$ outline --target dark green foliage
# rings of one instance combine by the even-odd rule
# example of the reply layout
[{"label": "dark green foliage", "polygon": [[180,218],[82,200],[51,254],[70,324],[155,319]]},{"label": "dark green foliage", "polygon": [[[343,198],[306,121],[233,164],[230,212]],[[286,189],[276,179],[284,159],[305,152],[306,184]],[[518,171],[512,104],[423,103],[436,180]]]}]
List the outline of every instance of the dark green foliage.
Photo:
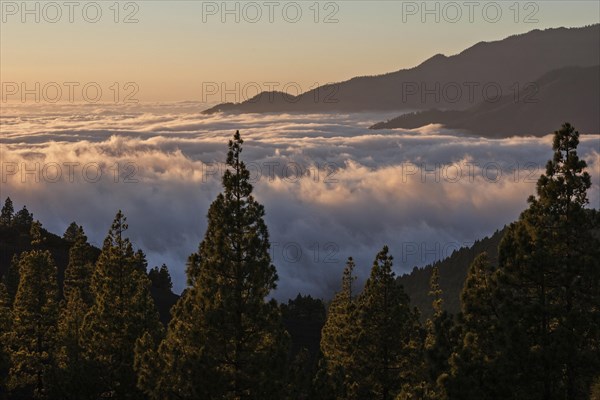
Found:
[{"label": "dark green foliage", "polygon": [[93,378],[97,395],[112,395],[122,398],[140,398],[141,394],[136,388],[137,378],[133,370],[134,358],[133,350],[137,339],[142,337],[147,332],[155,339],[162,333],[158,315],[149,291],[150,283],[145,273],[140,271],[140,257],[134,253],[130,240],[124,236],[127,226],[126,219],[119,210],[104,243],[103,248],[94,270],[91,281],[91,290],[94,302],[84,321],[84,335],[87,357],[95,368],[96,374]]},{"label": "dark green foliage", "polygon": [[[207,231],[196,256],[191,256],[188,268],[188,280],[193,286],[185,291],[175,308],[166,337],[155,352],[148,339],[138,344],[137,366],[140,376],[139,386],[150,396],[157,399],[183,398],[190,399],[206,398],[280,400],[283,387],[283,364],[288,353],[287,338],[276,303],[264,300],[276,286],[277,274],[270,260],[268,231],[263,219],[265,209],[251,196],[252,188],[249,182],[249,172],[240,158],[242,141],[238,131],[230,142],[227,163],[229,167],[223,177],[223,191],[209,208]],[[144,360],[158,360],[150,364]]]},{"label": "dark green foliage", "polygon": [[313,386],[314,364],[312,361],[311,356],[308,350],[303,348],[289,361],[286,367],[285,384],[284,386],[282,400],[303,400],[314,399],[313,392]]},{"label": "dark green foliage", "polygon": [[12,331],[12,310],[10,304],[8,293],[4,284],[0,282],[0,399],[4,399],[7,393],[7,381],[10,365],[8,342],[10,342],[10,335]]},{"label": "dark green foliage", "polygon": [[[150,333],[146,332],[143,336],[136,341],[134,352],[134,368],[137,374],[137,386],[147,393],[151,387],[157,393],[162,393],[166,390],[162,384],[163,380],[161,378],[164,372],[162,368],[166,363],[158,357],[155,341]],[[156,395],[148,392],[149,398],[154,399],[159,399],[161,395]],[[178,396],[173,397],[169,394],[165,394],[163,399],[178,398]]]},{"label": "dark green foliage", "polygon": [[322,300],[313,298],[309,295],[305,296],[298,294],[294,300],[289,300],[287,304],[280,305],[283,324],[291,337],[292,346],[290,350],[292,358],[296,357],[300,351],[308,350],[309,360],[312,367],[316,367],[317,360],[320,350],[321,332],[325,323],[326,317],[326,313],[325,306]]},{"label": "dark green foliage", "polygon": [[454,251],[445,259],[422,268],[414,268],[410,274],[405,274],[398,278],[411,299],[411,304],[420,310],[424,321],[433,315],[432,301],[428,295],[431,277],[434,266],[439,269],[439,283],[445,310],[455,315],[461,311],[461,302],[460,297],[469,266],[480,253],[487,252],[491,264],[497,266],[498,247],[506,229],[501,229],[490,236],[474,242],[471,247],[466,246]]},{"label": "dark green foliage", "polygon": [[69,226],[67,228],[63,235],[63,239],[69,242],[74,242],[76,239],[79,232],[82,227],[80,226],[75,222],[71,222]]},{"label": "dark green foliage", "polygon": [[590,175],[583,171],[587,164],[577,156],[578,134],[570,124],[565,124],[560,131],[555,132],[553,147],[555,154],[537,184],[537,197],[529,197],[529,208],[522,213],[519,220],[511,225],[500,246],[497,295],[501,327],[505,336],[504,345],[501,349],[504,362],[512,369],[513,396],[517,398],[540,399],[584,398],[589,392],[589,388],[600,367],[600,244],[593,234],[593,228],[584,208],[587,203],[586,191],[590,186]]},{"label": "dark green foliage", "polygon": [[138,249],[135,254],[135,266],[137,270],[137,271],[145,275],[147,274],[147,270],[148,264],[146,256],[144,252],[140,249]]},{"label": "dark green foliage", "polygon": [[[12,294],[11,298],[14,298],[18,284],[18,274],[13,273],[17,271],[16,267],[9,271],[12,259],[16,254],[17,258],[23,252],[35,249],[48,250],[51,252],[58,270],[58,277],[59,289],[62,294],[62,287],[64,282],[65,274],[69,261],[69,254],[70,250],[73,246],[73,242],[66,240],[62,237],[49,232],[42,228],[42,232],[45,239],[44,244],[32,246],[31,227],[17,226],[7,226],[0,224],[0,280],[12,279],[6,275],[12,275],[14,283],[14,290],[10,290]],[[151,291],[161,315],[161,319],[166,325],[170,319],[170,315],[169,310],[179,297],[170,290],[156,290],[151,287]],[[93,265],[100,254],[100,249],[96,248],[95,246],[89,245],[90,259]],[[6,286],[11,286],[8,282]]]},{"label": "dark green foliage", "polygon": [[10,263],[6,274],[3,279],[3,282],[6,288],[9,303],[11,307],[15,299],[19,284],[20,279],[19,262],[19,258],[17,255],[13,255],[13,257]]},{"label": "dark green foliage", "polygon": [[14,213],[14,208],[12,200],[8,197],[7,197],[3,206],[0,213],[0,224],[8,226],[11,225],[13,219]]},{"label": "dark green foliage", "polygon": [[461,296],[462,304],[462,312],[460,316],[461,339],[450,359],[451,371],[445,385],[450,398],[454,399],[477,400],[483,398],[508,398],[512,388],[503,384],[503,374],[511,372],[497,367],[498,363],[497,357],[499,333],[497,309],[497,303],[493,296],[496,286],[494,273],[495,269],[491,265],[486,253],[482,253],[474,261],[470,267]]},{"label": "dark green foliage", "polygon": [[443,307],[442,291],[439,284],[439,268],[434,266],[430,284],[430,294],[433,298],[432,306],[434,311],[433,316],[426,321],[427,335],[425,343],[425,359],[430,384],[429,393],[429,398],[438,399],[446,399],[444,383],[448,378],[450,370],[448,361],[458,341],[457,332],[453,317]]},{"label": "dark green foliage", "polygon": [[568,124],[555,134],[553,146],[555,153],[537,184],[537,196],[528,198],[529,208],[522,213],[518,221],[510,225],[500,245],[498,268],[493,268],[486,255],[479,256],[471,266],[462,296],[463,310],[461,318],[462,342],[450,359],[451,373],[446,386],[451,398],[469,399],[490,398],[517,399],[584,399],[589,397],[590,388],[600,369],[600,249],[597,212],[583,208],[587,203],[586,191],[590,186],[590,176],[584,171],[585,163],[577,157],[578,133]]},{"label": "dark green foliage", "polygon": [[326,314],[325,306],[322,300],[313,298],[311,295],[303,295],[299,293],[294,300],[290,299],[287,304],[283,303],[281,306],[282,315],[286,318],[307,321],[318,321],[325,322]]},{"label": "dark green foliage", "polygon": [[63,287],[64,299],[62,303],[58,329],[58,336],[59,346],[57,352],[59,366],[56,392],[61,394],[68,399],[83,399],[93,397],[95,385],[89,383],[94,373],[91,369],[91,364],[86,356],[84,337],[84,319],[94,302],[91,287],[91,278],[94,267],[93,262],[94,257],[82,227],[75,225],[70,238],[71,247],[69,253],[69,263],[66,268]]},{"label": "dark green foliage", "polygon": [[31,245],[38,248],[45,244],[46,240],[45,232],[42,227],[42,224],[37,220],[33,222],[32,221],[30,229]]},{"label": "dark green foliage", "polygon": [[318,360],[317,368],[312,383],[313,400],[335,400],[342,397],[339,396],[345,393],[345,378],[340,369],[339,368],[335,369],[329,366],[326,358],[321,354]]},{"label": "dark green foliage", "polygon": [[598,376],[594,382],[590,391],[590,400],[600,400],[600,376]]},{"label": "dark green foliage", "polygon": [[150,289],[160,315],[161,321],[166,328],[171,318],[170,310],[180,297],[172,292],[172,279],[167,267],[164,263],[159,270],[158,266],[148,271],[148,276],[151,282],[151,287]]},{"label": "dark green foliage", "polygon": [[172,310],[172,318],[167,329],[166,338],[161,342],[157,343],[150,335],[146,335],[136,343],[135,352],[135,367],[138,377],[138,386],[150,399],[186,399],[203,398],[205,387],[207,380],[205,370],[199,356],[199,349],[202,338],[197,335],[196,321],[194,317],[195,309],[193,299],[193,287],[184,291]]},{"label": "dark green foliage", "polygon": [[16,213],[13,218],[12,224],[17,227],[23,227],[28,230],[33,222],[33,214],[32,214],[27,210],[26,206],[22,206],[24,207]]},{"label": "dark green foliage", "polygon": [[171,277],[167,266],[164,263],[160,268],[156,267],[152,268],[148,273],[148,276],[154,288],[165,289],[171,290],[173,286]]},{"label": "dark green foliage", "polygon": [[352,390],[352,398],[361,399],[380,399],[385,400],[394,399],[401,393],[404,386],[412,386],[422,381],[421,370],[414,362],[419,359],[421,344],[417,313],[410,309],[408,297],[392,271],[392,256],[388,254],[388,249],[386,245],[375,259],[370,276],[357,300],[356,323],[359,329],[353,352],[353,360],[356,369],[355,384]]},{"label": "dark green foliage", "polygon": [[93,302],[93,297],[91,291],[91,279],[94,268],[94,262],[95,258],[91,247],[87,241],[87,238],[82,227],[78,226],[76,231],[73,235],[69,252],[69,261],[64,274],[63,291],[65,299],[68,299],[71,291],[77,290],[80,298],[86,305],[91,306]]},{"label": "dark green foliage", "polygon": [[187,285],[192,287],[196,285],[198,279],[200,274],[200,266],[201,264],[200,259],[200,255],[197,253],[192,253],[188,258],[186,265],[186,269]]},{"label": "dark green foliage", "polygon": [[[153,299],[161,299],[161,319],[166,325],[170,307],[176,300],[167,266],[147,270],[146,255],[134,249],[124,234],[128,226],[121,212],[117,214],[100,254],[88,242],[82,228],[73,222],[61,238],[46,231],[25,208],[15,215],[7,198],[0,222],[0,399],[28,400],[34,398],[92,400],[109,397],[125,399],[328,400],[475,400],[486,399],[529,400],[600,399],[600,212],[586,209],[590,178],[576,152],[578,134],[568,123],[554,136],[554,155],[520,219],[492,237],[452,253],[452,257],[397,279],[392,270],[392,258],[386,246],[377,256],[363,290],[354,292],[353,259],[346,264],[341,287],[326,312],[323,301],[300,295],[282,306],[269,299],[278,278],[269,255],[269,239],[262,206],[253,199],[248,170],[240,159],[242,141],[238,132],[229,144],[228,169],[223,178],[223,191],[209,208],[207,232],[197,251],[187,259],[188,286],[174,308],[165,336]],[[411,309],[404,282],[428,314],[425,329],[420,325],[418,309]],[[459,285],[461,307],[456,319],[448,310],[457,310]],[[494,247],[504,233],[498,254]]]},{"label": "dark green foliage", "polygon": [[332,388],[334,398],[339,399],[348,398],[354,383],[353,375],[356,368],[354,353],[357,342],[358,328],[356,324],[356,303],[353,291],[353,283],[356,279],[353,273],[355,266],[353,259],[349,257],[343,273],[341,290],[334,297],[327,311],[327,319],[322,331],[321,348],[323,359],[320,366],[322,370],[322,386],[326,385]]},{"label": "dark green foliage", "polygon": [[326,318],[325,304],[319,299],[314,299],[309,295],[303,296],[299,293],[294,300],[289,300],[287,304],[281,304],[282,321],[291,338],[291,347],[286,369],[284,398],[292,400],[301,399],[315,399],[316,394],[313,384],[313,379],[317,371],[321,334]]},{"label": "dark green foliage", "polygon": [[55,365],[56,331],[58,315],[58,288],[56,276],[57,271],[49,252],[34,251],[21,254],[19,262],[20,280],[13,307],[13,318],[12,331],[8,340],[11,363],[8,386],[15,398],[48,398],[50,389],[52,385],[51,379]]},{"label": "dark green foliage", "polygon": [[[14,225],[10,226],[0,225],[0,272],[3,276],[2,280],[10,289],[5,291],[8,304],[13,302],[19,286],[19,255],[32,250],[49,250],[57,261],[59,292],[64,284],[64,298],[60,306],[56,345],[50,354],[54,363],[48,376],[48,396],[52,398],[79,399],[96,399],[95,387],[98,366],[88,364],[89,353],[81,328],[82,320],[89,311],[89,307],[93,302],[90,285],[94,265],[100,251],[87,243],[83,230],[79,231],[80,237],[72,243],[48,232],[40,226],[37,234],[32,223],[29,227]],[[169,318],[169,309],[178,297],[169,290],[153,293],[159,301],[166,323]],[[5,378],[0,384],[0,400],[6,393],[6,387],[9,365],[8,348],[3,359],[0,350],[0,381]],[[45,240],[39,244],[35,243],[31,233],[42,235]],[[11,398],[18,398],[19,394],[17,389],[11,394]],[[8,346],[9,337],[0,341],[2,345]],[[4,306],[0,315],[6,315]],[[9,304],[8,313],[13,314]],[[22,389],[21,395],[28,396]]]},{"label": "dark green foliage", "polygon": [[[36,241],[31,235],[32,225],[26,226],[18,226],[14,224],[10,226],[5,226],[0,224],[0,274],[4,280],[7,274],[13,257],[18,256],[24,252],[36,249],[50,251],[58,270],[58,279],[59,289],[62,293],[63,276],[69,260],[69,251],[72,243],[65,240],[61,237],[47,231],[40,225],[39,230],[44,242],[37,244],[31,244]],[[95,261],[100,252],[99,248],[91,247],[92,255]]]},{"label": "dark green foliage", "polygon": [[93,391],[97,388],[94,382],[96,372],[91,368],[91,364],[86,353],[86,343],[84,339],[84,325],[85,317],[89,311],[90,304],[85,301],[79,287],[74,287],[66,293],[66,299],[62,302],[58,328],[57,369],[56,385],[55,392],[60,394],[67,399],[83,399],[92,398],[97,394]]}]

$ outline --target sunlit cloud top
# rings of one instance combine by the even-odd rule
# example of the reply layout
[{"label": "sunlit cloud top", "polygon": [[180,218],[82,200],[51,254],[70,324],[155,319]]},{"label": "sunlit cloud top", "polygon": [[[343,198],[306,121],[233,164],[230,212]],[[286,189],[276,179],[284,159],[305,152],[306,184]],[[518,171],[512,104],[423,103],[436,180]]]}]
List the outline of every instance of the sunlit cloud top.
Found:
[{"label": "sunlit cloud top", "polygon": [[[264,204],[273,247],[272,256],[281,278],[276,296],[284,300],[300,292],[326,297],[336,290],[345,259],[352,255],[358,263],[358,276],[364,279],[375,254],[386,243],[396,258],[395,267],[397,274],[450,255],[453,250],[470,244],[515,220],[526,205],[526,198],[535,192],[535,183],[551,154],[552,136],[497,139],[474,138],[433,124],[416,130],[368,130],[371,123],[389,118],[386,114],[201,115],[191,103],[179,103],[127,108],[91,106],[6,107],[2,116],[3,135],[0,139],[0,158],[2,162],[2,196],[10,195],[17,207],[26,205],[49,230],[61,234],[73,219],[84,226],[92,243],[100,245],[118,208],[128,216],[132,243],[147,252],[151,266],[166,263],[172,269],[177,292],[185,286],[185,261],[204,236],[207,209],[220,190],[228,139],[239,128],[245,141],[242,156],[249,168],[257,199]],[[589,194],[591,206],[600,207],[600,154],[598,135],[583,135],[578,153],[586,160],[594,182]]]}]

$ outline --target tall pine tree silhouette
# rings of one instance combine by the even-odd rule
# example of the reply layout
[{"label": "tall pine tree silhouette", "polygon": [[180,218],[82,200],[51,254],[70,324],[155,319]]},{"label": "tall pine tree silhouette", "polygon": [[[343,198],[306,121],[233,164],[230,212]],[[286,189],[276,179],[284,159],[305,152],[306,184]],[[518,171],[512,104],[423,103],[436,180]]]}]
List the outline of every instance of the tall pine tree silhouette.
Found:
[{"label": "tall pine tree silhouette", "polygon": [[[128,227],[125,216],[119,211],[104,242],[103,247],[91,279],[91,286],[94,302],[84,320],[84,332],[87,357],[94,366],[96,374],[89,377],[97,395],[112,396],[129,399],[142,398],[141,394],[136,388],[137,378],[133,369],[134,363],[134,347],[137,339],[148,333],[155,338],[159,337],[162,328],[156,308],[150,294],[150,282],[145,273],[139,270],[139,261],[134,252],[131,243],[124,235]],[[76,309],[85,303],[81,293],[80,300],[73,299]]]},{"label": "tall pine tree silhouette", "polygon": [[10,337],[12,330],[12,312],[8,292],[4,283],[0,282],[0,399],[4,400],[7,395],[7,380],[10,366],[9,351],[8,345],[10,342]]},{"label": "tall pine tree silhouette", "polygon": [[443,292],[440,286],[440,276],[438,267],[434,265],[430,281],[430,290],[429,294],[433,297],[432,307],[434,312],[432,317],[426,321],[427,336],[425,342],[425,359],[428,371],[430,383],[428,393],[430,399],[443,400],[447,398],[443,382],[447,379],[450,370],[448,361],[453,351],[457,344],[457,333],[454,324],[454,318],[443,308]]},{"label": "tall pine tree silhouette", "polygon": [[33,250],[29,252],[22,253],[19,260],[20,280],[13,306],[13,315],[12,331],[9,340],[11,364],[8,385],[14,398],[31,398],[40,399],[49,398],[49,392],[52,385],[52,378],[55,366],[56,328],[58,316],[58,296],[57,269],[48,251]]},{"label": "tall pine tree silhouette", "polygon": [[384,247],[377,255],[365,286],[357,301],[357,323],[359,331],[354,356],[359,378],[358,385],[351,397],[357,399],[373,399],[390,400],[402,393],[402,389],[422,381],[420,371],[414,369],[415,361],[420,359],[419,345],[418,316],[410,307],[409,297],[398,282],[392,269],[394,259],[389,253],[388,246]]},{"label": "tall pine tree silhouette", "polygon": [[450,399],[457,398],[468,400],[478,400],[482,398],[509,398],[512,388],[506,384],[505,376],[512,372],[502,368],[498,364],[498,354],[502,340],[498,325],[498,306],[494,294],[496,285],[494,273],[495,269],[491,264],[486,252],[476,257],[469,267],[468,272],[461,295],[461,310],[460,318],[461,338],[449,360],[451,372],[445,386]]},{"label": "tall pine tree silhouette", "polygon": [[585,161],[579,159],[576,149],[579,143],[579,133],[568,123],[555,133],[553,142],[554,158],[548,162],[545,173],[537,181],[537,196],[528,198],[529,208],[522,213],[518,221],[510,226],[500,246],[498,280],[499,313],[506,338],[502,353],[514,379],[511,383],[514,397],[545,400],[586,398],[592,381],[600,367],[600,245],[585,207],[588,202],[586,193],[591,184]]},{"label": "tall pine tree silhouette", "polygon": [[353,291],[353,284],[356,279],[353,273],[355,267],[354,260],[350,257],[347,262],[343,273],[341,290],[335,295],[328,309],[326,322],[322,330],[321,347],[323,358],[320,362],[324,381],[324,385],[330,385],[334,399],[347,399],[354,383],[355,363],[353,356],[357,341],[356,308],[356,295]]},{"label": "tall pine tree silhouette", "polygon": [[90,364],[85,356],[84,329],[84,323],[85,317],[93,304],[93,296],[91,290],[91,278],[94,267],[91,247],[88,243],[82,227],[73,223],[69,226],[71,247],[69,253],[69,262],[65,271],[63,286],[64,299],[61,303],[61,309],[58,326],[58,335],[59,347],[57,351],[57,356],[59,360],[59,367],[56,392],[61,394],[66,398],[86,399],[92,397],[94,385],[88,385],[89,377],[96,374],[89,368]]},{"label": "tall pine tree silhouette", "polygon": [[185,291],[175,308],[165,340],[160,345],[156,354],[152,350],[152,341],[147,337],[138,346],[137,364],[140,375],[140,385],[152,398],[217,399],[247,399],[264,400],[281,398],[283,365],[288,350],[287,339],[275,301],[266,301],[269,294],[276,287],[277,275],[269,253],[270,244],[267,227],[264,221],[264,208],[252,196],[252,186],[249,182],[249,172],[240,157],[243,141],[237,131],[229,144],[227,159],[228,168],[222,179],[223,190],[209,208],[207,231],[197,254],[191,255],[188,267],[188,281],[194,285]]},{"label": "tall pine tree silhouette", "polygon": [[0,212],[0,224],[7,226],[10,226],[12,222],[14,215],[14,208],[12,200],[8,197],[7,197],[3,206]]}]

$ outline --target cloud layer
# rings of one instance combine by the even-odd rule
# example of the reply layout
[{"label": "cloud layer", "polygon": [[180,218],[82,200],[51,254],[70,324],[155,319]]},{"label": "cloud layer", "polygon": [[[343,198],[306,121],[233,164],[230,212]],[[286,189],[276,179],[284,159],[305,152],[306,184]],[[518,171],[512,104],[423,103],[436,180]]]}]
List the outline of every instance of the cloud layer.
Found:
[{"label": "cloud layer", "polygon": [[[257,199],[265,205],[272,244],[272,256],[281,278],[275,296],[282,301],[300,292],[328,298],[338,286],[345,259],[351,255],[358,261],[360,278],[365,279],[375,254],[386,243],[394,255],[397,274],[449,255],[460,246],[467,245],[516,219],[526,204],[526,198],[535,191],[535,183],[551,154],[551,137],[492,140],[470,137],[432,125],[416,130],[367,130],[372,123],[390,118],[389,114],[247,115],[201,115],[201,106],[192,102],[124,107],[90,105],[3,107],[0,147],[2,197],[10,196],[18,207],[25,204],[48,229],[60,234],[73,219],[83,225],[92,243],[100,245],[118,208],[127,214],[131,241],[147,253],[151,266],[166,263],[172,271],[177,292],[185,288],[185,258],[196,249],[205,231],[207,209],[219,191],[228,140],[237,128],[245,140],[243,156],[250,169]],[[594,183],[589,195],[591,205],[599,207],[600,148],[598,136],[582,136],[579,153],[587,162]]]}]

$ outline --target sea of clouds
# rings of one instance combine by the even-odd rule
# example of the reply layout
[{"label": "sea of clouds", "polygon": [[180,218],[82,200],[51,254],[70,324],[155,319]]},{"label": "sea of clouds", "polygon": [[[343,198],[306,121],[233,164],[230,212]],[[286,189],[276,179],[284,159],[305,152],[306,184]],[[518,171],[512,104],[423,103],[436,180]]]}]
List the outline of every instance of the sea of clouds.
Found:
[{"label": "sea of clouds", "polygon": [[[127,106],[93,105],[3,106],[0,122],[1,197],[11,196],[17,209],[25,205],[47,229],[60,235],[72,220],[83,226],[92,244],[100,246],[118,209],[122,209],[128,219],[131,242],[146,252],[150,266],[168,264],[178,293],[185,287],[185,263],[189,254],[197,249],[205,231],[207,209],[218,193],[229,139],[238,128],[245,142],[242,155],[251,172],[256,198],[265,206],[272,247],[272,257],[281,278],[275,296],[281,301],[300,293],[327,298],[337,289],[346,258],[352,256],[357,261],[359,278],[366,279],[374,256],[386,243],[395,257],[395,271],[400,274],[450,255],[452,251],[493,233],[518,217],[551,155],[552,137],[518,137],[496,140],[472,137],[434,125],[414,130],[368,130],[369,125],[399,114],[290,114],[202,115],[203,104],[181,103]],[[600,136],[582,135],[578,154],[587,161],[593,184],[589,194],[591,206],[600,207]]]}]

